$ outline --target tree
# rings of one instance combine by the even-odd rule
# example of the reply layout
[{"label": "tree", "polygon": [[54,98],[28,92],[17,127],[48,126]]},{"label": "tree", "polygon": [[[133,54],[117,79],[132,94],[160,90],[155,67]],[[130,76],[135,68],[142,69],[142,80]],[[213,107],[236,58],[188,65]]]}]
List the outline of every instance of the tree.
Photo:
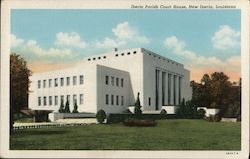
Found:
[{"label": "tree", "polygon": [[140,113],[141,115],[142,113],[141,107],[142,107],[140,103],[140,98],[139,97],[140,93],[138,91],[137,98],[137,99],[134,105],[135,106],[134,111],[134,112],[137,117],[139,117]]},{"label": "tree", "polygon": [[31,72],[28,68],[27,65],[27,63],[21,56],[14,53],[10,54],[10,126],[12,130],[13,119],[13,115],[19,113],[21,109],[29,107],[28,106],[28,97],[30,81],[29,80],[29,75],[30,77],[32,73]]},{"label": "tree", "polygon": [[64,113],[64,105],[62,99],[61,102],[60,107],[58,111],[60,113]]},{"label": "tree", "polygon": [[69,102],[67,99],[65,106],[64,113],[70,113]]},{"label": "tree", "polygon": [[74,103],[74,108],[72,113],[78,113],[78,109],[77,111],[78,108],[76,100]]}]

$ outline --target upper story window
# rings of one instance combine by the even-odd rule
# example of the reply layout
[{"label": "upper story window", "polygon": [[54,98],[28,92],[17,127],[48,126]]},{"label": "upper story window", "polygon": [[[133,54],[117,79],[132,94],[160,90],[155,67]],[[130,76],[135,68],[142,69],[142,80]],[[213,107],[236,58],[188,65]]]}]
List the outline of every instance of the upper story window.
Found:
[{"label": "upper story window", "polygon": [[38,106],[41,106],[41,97],[38,97]]},{"label": "upper story window", "polygon": [[75,76],[73,76],[73,85],[76,85],[77,81],[77,77]]},{"label": "upper story window", "polygon": [[46,80],[43,80],[43,88],[46,88]]},{"label": "upper story window", "polygon": [[49,87],[52,87],[52,79],[49,79]]},{"label": "upper story window", "polygon": [[58,85],[58,79],[56,78],[55,77],[54,82],[55,87],[59,86]]},{"label": "upper story window", "polygon": [[119,86],[119,78],[116,78],[116,86]]},{"label": "upper story window", "polygon": [[77,102],[77,97],[75,93],[73,96],[73,101],[75,105]]},{"label": "upper story window", "polygon": [[121,104],[123,107],[124,103],[124,96],[121,96]]},{"label": "upper story window", "polygon": [[41,82],[42,81],[38,80],[38,88],[41,88]]},{"label": "upper story window", "polygon": [[119,105],[119,96],[117,94],[116,99],[116,105]]},{"label": "upper story window", "polygon": [[105,79],[105,84],[108,85],[109,83],[109,76],[106,76]]},{"label": "upper story window", "polygon": [[121,79],[121,87],[123,87],[124,83],[124,79]]},{"label": "upper story window", "polygon": [[64,78],[60,78],[60,82],[61,86],[64,86]]},{"label": "upper story window", "polygon": [[49,96],[49,105],[52,105],[52,96]]},{"label": "upper story window", "polygon": [[111,105],[114,105],[114,95],[111,95]]},{"label": "upper story window", "polygon": [[80,80],[80,84],[83,84],[84,82],[84,76],[82,75],[79,76]]},{"label": "upper story window", "polygon": [[54,100],[55,105],[58,105],[58,96],[56,96],[55,95]]},{"label": "upper story window", "polygon": [[105,97],[107,98],[105,98],[106,104],[107,106],[109,103],[109,95],[107,93]]},{"label": "upper story window", "polygon": [[66,78],[67,86],[71,85],[70,84],[70,77],[68,77]]},{"label": "upper story window", "polygon": [[114,77],[111,77],[111,85],[114,86]]},{"label": "upper story window", "polygon": [[45,95],[43,98],[43,105],[46,106],[47,104],[47,99]]}]

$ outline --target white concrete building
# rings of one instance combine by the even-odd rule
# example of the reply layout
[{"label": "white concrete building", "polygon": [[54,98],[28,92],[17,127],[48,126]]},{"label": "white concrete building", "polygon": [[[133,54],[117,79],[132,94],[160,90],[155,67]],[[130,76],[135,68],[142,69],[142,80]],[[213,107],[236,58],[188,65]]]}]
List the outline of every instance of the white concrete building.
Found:
[{"label": "white concrete building", "polygon": [[67,99],[70,104],[70,110],[72,111],[74,106],[74,102],[77,102],[79,112],[88,112],[95,113],[102,108],[107,113],[122,113],[130,105],[134,104],[138,91],[140,94],[140,98],[143,111],[161,110],[162,106],[175,105],[179,105],[182,99],[189,100],[192,96],[192,91],[190,86],[189,71],[184,68],[183,64],[174,61],[142,48],[136,48],[138,49],[124,50],[118,50],[116,49],[109,53],[94,56],[83,59],[83,61],[72,68],[33,74],[30,79],[31,81],[29,100],[29,107],[36,110],[45,109],[58,111],[61,102],[66,103]]}]

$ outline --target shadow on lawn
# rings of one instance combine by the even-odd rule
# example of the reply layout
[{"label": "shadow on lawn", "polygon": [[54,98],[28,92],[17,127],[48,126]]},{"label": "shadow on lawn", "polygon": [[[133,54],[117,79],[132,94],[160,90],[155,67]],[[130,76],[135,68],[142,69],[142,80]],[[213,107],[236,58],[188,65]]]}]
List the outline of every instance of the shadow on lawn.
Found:
[{"label": "shadow on lawn", "polygon": [[63,134],[68,133],[68,131],[56,130],[45,130],[47,131],[41,130],[27,130],[23,131],[17,131],[15,132],[14,130],[13,135],[16,136],[20,136],[35,135],[59,135]]}]

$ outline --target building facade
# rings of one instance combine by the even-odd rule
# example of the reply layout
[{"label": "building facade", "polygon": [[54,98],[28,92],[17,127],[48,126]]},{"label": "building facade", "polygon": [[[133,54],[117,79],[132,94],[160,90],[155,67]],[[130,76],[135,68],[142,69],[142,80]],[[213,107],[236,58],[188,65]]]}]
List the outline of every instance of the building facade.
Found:
[{"label": "building facade", "polygon": [[113,50],[112,52],[85,58],[82,62],[71,68],[59,70],[33,74],[30,79],[31,81],[29,100],[29,108],[37,110],[51,110],[58,111],[61,103],[65,104],[68,99],[70,105],[70,109],[72,112],[75,102],[77,103],[79,112],[86,112],[95,113],[102,108],[107,113],[122,113],[130,105],[134,104],[138,91],[140,94],[140,98],[143,111],[144,110],[161,110],[162,106],[175,105],[180,105],[182,99],[190,100],[192,96],[192,90],[190,86],[189,71],[184,68],[183,64],[174,61],[142,48],[135,48],[137,49],[125,50]]}]

